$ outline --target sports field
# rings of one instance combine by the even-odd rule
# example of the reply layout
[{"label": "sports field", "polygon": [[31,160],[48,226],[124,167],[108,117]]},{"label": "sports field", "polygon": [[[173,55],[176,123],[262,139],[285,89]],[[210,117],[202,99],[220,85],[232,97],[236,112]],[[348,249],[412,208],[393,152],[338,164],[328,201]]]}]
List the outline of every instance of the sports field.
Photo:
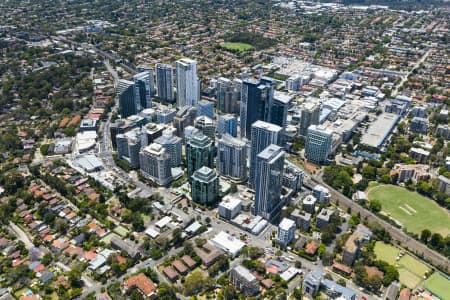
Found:
[{"label": "sports field", "polygon": [[252,47],[250,44],[242,43],[228,42],[224,42],[226,43],[222,43],[221,46],[222,47],[228,50],[241,51],[247,51],[253,49],[253,45]]},{"label": "sports field", "polygon": [[437,272],[434,272],[424,283],[424,287],[435,295],[442,299],[443,300],[450,300],[450,279],[441,274]]},{"label": "sports field", "polygon": [[369,200],[378,199],[382,205],[382,211],[406,227],[408,231],[420,234],[423,229],[428,229],[434,233],[439,233],[444,236],[450,235],[450,214],[432,200],[414,192],[409,191],[404,188],[392,185],[379,185],[369,189],[368,194]]},{"label": "sports field", "polygon": [[402,256],[398,261],[396,259],[400,251],[399,249],[390,245],[386,244],[382,242],[376,242],[374,251],[377,259],[383,260],[396,267],[399,273],[399,278],[400,282],[409,288],[414,289],[422,281],[423,277],[430,269],[425,265],[413,257],[407,254]]}]

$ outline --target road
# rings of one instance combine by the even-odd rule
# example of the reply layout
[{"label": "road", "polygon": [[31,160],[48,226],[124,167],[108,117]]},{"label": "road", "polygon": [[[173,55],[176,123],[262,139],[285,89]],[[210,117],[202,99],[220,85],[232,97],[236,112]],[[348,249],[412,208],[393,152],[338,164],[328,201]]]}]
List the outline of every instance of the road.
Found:
[{"label": "road", "polygon": [[360,213],[361,217],[367,219],[368,222],[376,222],[382,226],[391,236],[394,239],[400,242],[402,246],[413,253],[423,257],[431,262],[435,266],[448,270],[450,269],[450,263],[448,259],[440,254],[430,249],[425,245],[412,238],[402,231],[402,230],[395,227],[364,208],[323,182],[320,178],[315,177],[311,177],[311,180],[316,184],[322,185],[328,188],[331,194],[331,199],[339,200],[339,205],[351,209],[352,213]]},{"label": "road", "polygon": [[93,292],[100,293],[102,288],[107,288],[107,286],[115,282],[119,282],[121,283],[124,281],[125,277],[135,273],[142,269],[151,268],[157,273],[160,280],[167,282],[166,277],[162,275],[156,267],[164,262],[164,260],[173,255],[177,254],[177,253],[183,249],[181,248],[173,248],[164,256],[158,260],[154,260],[150,258],[143,261],[139,263],[127,270],[125,274],[113,280],[109,280],[104,284],[99,283],[95,282],[91,286],[86,285],[86,287],[83,292],[78,299],[83,299]]},{"label": "road", "polygon": [[[117,62],[118,61],[122,61],[122,59],[118,56],[112,53],[104,51],[91,44],[85,43],[80,43],[70,40],[63,36],[55,36],[54,39],[62,41],[84,49],[85,50],[92,50],[97,54],[103,57],[103,58],[112,60]],[[122,62],[118,63],[118,64],[128,72],[132,74],[136,74],[137,72],[134,66],[133,65],[129,65]]]},{"label": "road", "polygon": [[9,227],[14,233],[18,240],[22,241],[28,250],[34,247],[34,245],[31,240],[25,232],[18,226],[14,223],[13,222],[9,222]]},{"label": "road", "polygon": [[408,79],[408,78],[413,72],[415,70],[425,61],[432,51],[432,49],[429,49],[415,64],[411,70],[401,78],[401,81],[396,85],[391,94],[392,97],[396,97],[398,93],[398,89],[404,85],[404,84]]}]

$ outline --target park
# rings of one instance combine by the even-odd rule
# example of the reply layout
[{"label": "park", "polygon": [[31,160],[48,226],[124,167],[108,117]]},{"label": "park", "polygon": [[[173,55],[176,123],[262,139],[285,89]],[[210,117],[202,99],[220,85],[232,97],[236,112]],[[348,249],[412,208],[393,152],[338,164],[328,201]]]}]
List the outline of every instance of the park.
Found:
[{"label": "park", "polygon": [[446,237],[450,232],[450,217],[449,213],[434,201],[415,192],[409,191],[404,188],[392,185],[378,185],[369,189],[368,194],[369,201],[376,200],[380,201],[382,208],[381,213],[385,214],[404,227],[409,231],[420,235],[423,229],[428,229],[433,233],[438,233]]},{"label": "park", "polygon": [[253,46],[249,44],[237,42],[226,42],[221,44],[221,47],[227,50],[234,51],[242,52],[244,51],[248,51],[253,49]]},{"label": "park", "polygon": [[377,258],[395,266],[399,273],[399,278],[400,282],[409,288],[413,289],[418,286],[423,279],[423,276],[431,270],[428,267],[415,258],[408,254],[401,254],[401,250],[393,246],[386,244],[382,242],[376,242],[374,251]]}]

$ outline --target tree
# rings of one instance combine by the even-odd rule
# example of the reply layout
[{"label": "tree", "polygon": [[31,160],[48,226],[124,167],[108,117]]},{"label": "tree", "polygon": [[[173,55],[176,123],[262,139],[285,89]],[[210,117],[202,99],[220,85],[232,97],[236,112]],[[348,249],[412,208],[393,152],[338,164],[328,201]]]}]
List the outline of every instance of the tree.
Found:
[{"label": "tree", "polygon": [[374,199],[369,202],[369,207],[371,211],[376,213],[380,211],[381,211],[382,206],[380,201],[378,199]]},{"label": "tree", "polygon": [[169,300],[178,299],[176,296],[175,290],[168,284],[164,282],[163,282],[158,286],[158,290],[157,297],[159,300]]},{"label": "tree", "polygon": [[132,216],[133,216],[132,223],[133,230],[137,231],[141,231],[144,230],[144,222],[142,217],[141,214],[137,213],[133,213]]},{"label": "tree", "polygon": [[82,273],[78,268],[74,268],[69,272],[68,277],[69,284],[70,284],[72,288],[81,288],[83,285],[83,283],[81,279]]},{"label": "tree", "polygon": [[425,229],[423,230],[422,231],[420,236],[420,240],[425,244],[427,244],[432,234],[430,230],[426,229]]},{"label": "tree", "polygon": [[346,280],[342,278],[339,278],[337,282],[338,284],[344,287],[346,286]]},{"label": "tree", "polygon": [[47,266],[52,262],[53,258],[51,253],[46,253],[48,254],[45,254],[41,260],[41,263],[46,266]]},{"label": "tree", "polygon": [[184,288],[184,294],[188,296],[194,295],[199,293],[204,285],[205,281],[205,278],[201,272],[197,270],[196,270],[191,273],[191,274],[187,276],[183,286]]},{"label": "tree", "polygon": [[172,243],[176,246],[180,245],[182,242],[183,241],[182,236],[182,232],[180,228],[175,228],[172,233]]},{"label": "tree", "polygon": [[430,242],[431,247],[438,249],[442,248],[443,241],[443,237],[438,233],[434,233],[431,237]]},{"label": "tree", "polygon": [[233,300],[238,298],[238,294],[234,286],[232,285],[227,285],[223,290],[223,299],[226,300]]}]

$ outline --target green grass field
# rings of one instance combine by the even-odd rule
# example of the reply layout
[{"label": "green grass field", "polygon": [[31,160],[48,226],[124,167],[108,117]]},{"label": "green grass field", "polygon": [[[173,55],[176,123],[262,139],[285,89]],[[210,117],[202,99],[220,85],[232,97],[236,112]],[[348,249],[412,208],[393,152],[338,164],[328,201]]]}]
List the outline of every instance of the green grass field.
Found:
[{"label": "green grass field", "polygon": [[224,42],[226,43],[222,43],[221,46],[222,47],[228,50],[241,51],[247,51],[253,49],[253,45],[252,47],[250,44],[242,43],[228,42]]},{"label": "green grass field", "polygon": [[377,258],[386,262],[392,265],[395,265],[396,261],[396,257],[397,257],[400,251],[399,249],[392,246],[388,244],[386,244],[382,242],[376,242],[374,250],[374,252]]},{"label": "green grass field", "polygon": [[427,266],[411,256],[407,254],[403,256],[400,260],[396,261],[396,258],[401,250],[393,246],[386,244],[382,242],[376,242],[374,250],[376,257],[381,260],[385,261],[392,265],[396,267],[399,273],[399,278],[400,282],[409,288],[413,289],[422,281],[424,274],[430,270]]},{"label": "green grass field", "polygon": [[113,231],[122,237],[125,237],[129,232],[130,231],[125,228],[126,227],[120,226],[116,226],[118,227],[115,227]]},{"label": "green grass field", "polygon": [[435,272],[424,282],[424,287],[431,292],[443,300],[450,300],[450,292],[449,294],[450,286],[450,279],[439,273]]},{"label": "green grass field", "polygon": [[439,233],[444,236],[450,234],[450,214],[432,200],[414,192],[409,191],[401,187],[390,185],[380,185],[369,189],[368,195],[369,200],[378,199],[382,205],[382,211],[386,213],[406,227],[408,231],[420,234],[423,229],[428,229],[432,232]]}]

